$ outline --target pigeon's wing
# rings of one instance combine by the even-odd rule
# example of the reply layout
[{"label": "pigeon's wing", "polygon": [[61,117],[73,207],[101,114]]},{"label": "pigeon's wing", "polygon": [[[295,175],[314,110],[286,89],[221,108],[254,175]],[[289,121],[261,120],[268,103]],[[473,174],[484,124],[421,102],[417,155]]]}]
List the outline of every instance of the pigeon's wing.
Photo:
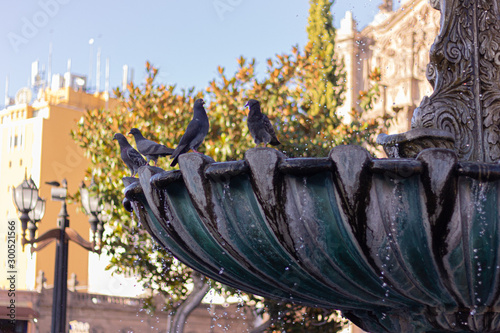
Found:
[{"label": "pigeon's wing", "polygon": [[143,140],[136,141],[137,148],[140,153],[144,155],[153,154],[157,154],[158,147],[163,145],[158,144],[155,142],[145,139],[141,139]]},{"label": "pigeon's wing", "polygon": [[136,139],[136,143],[137,149],[141,154],[146,155],[148,154],[151,149],[153,142],[146,139],[144,139],[140,140]]},{"label": "pigeon's wing", "polygon": [[272,145],[278,145],[280,144],[279,140],[278,140],[273,126],[269,119],[266,115],[263,115],[263,117],[262,124],[265,131],[269,134],[270,138],[269,143]]},{"label": "pigeon's wing", "polygon": [[188,125],[185,132],[181,138],[178,145],[172,154],[171,158],[173,159],[173,160],[170,165],[170,166],[174,166],[177,164],[177,160],[179,156],[180,155],[188,151],[189,151],[191,142],[193,138],[196,134],[196,125],[194,124],[194,120],[192,120]]},{"label": "pigeon's wing", "polygon": [[133,164],[135,166],[138,168],[141,166],[145,165],[148,163],[146,161],[138,151],[132,148],[127,150],[127,155]]},{"label": "pigeon's wing", "polygon": [[208,132],[208,127],[206,123],[196,118],[194,118],[188,125],[184,134],[181,138],[179,144],[173,153],[171,158],[173,159],[171,166],[175,166],[177,164],[177,160],[178,156],[189,151],[192,148],[196,149],[201,143]]},{"label": "pigeon's wing", "polygon": [[179,146],[184,145],[190,147],[191,147],[191,142],[195,139],[199,132],[201,128],[201,125],[199,120],[195,119],[193,119],[188,125],[184,134],[181,139],[179,143]]},{"label": "pigeon's wing", "polygon": [[190,148],[196,150],[197,150],[200,145],[201,145],[205,138],[208,133],[209,126],[205,123],[202,121],[199,122],[199,127],[195,137],[191,140]]}]

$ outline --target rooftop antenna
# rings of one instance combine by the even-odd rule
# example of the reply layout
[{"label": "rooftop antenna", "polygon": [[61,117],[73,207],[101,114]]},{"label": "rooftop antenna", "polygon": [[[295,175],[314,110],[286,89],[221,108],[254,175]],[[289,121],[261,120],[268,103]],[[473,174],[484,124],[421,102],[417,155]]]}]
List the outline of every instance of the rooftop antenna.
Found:
[{"label": "rooftop antenna", "polygon": [[10,103],[10,98],[8,94],[9,82],[9,78],[7,74],[5,84],[5,106],[8,106]]},{"label": "rooftop antenna", "polygon": [[47,85],[50,89],[51,85],[52,73],[52,40],[49,44],[49,53],[48,62],[47,79]]},{"label": "rooftop antenna", "polygon": [[92,84],[92,73],[93,69],[92,58],[93,48],[94,40],[92,37],[89,41],[89,65],[88,84],[88,89],[91,90]]},{"label": "rooftop antenna", "polygon": [[129,70],[128,65],[124,65],[123,68],[122,85],[122,90],[125,92],[127,88],[128,80],[128,74]]},{"label": "rooftop antenna", "polygon": [[32,88],[36,88],[40,80],[40,65],[38,60],[32,62],[31,71],[31,78],[30,83],[31,81],[30,87]]},{"label": "rooftop antenna", "polygon": [[96,92],[100,93],[100,84],[101,60],[101,50],[99,47],[97,53],[96,73]]},{"label": "rooftop antenna", "polygon": [[71,85],[71,59],[70,57],[67,61],[67,71],[64,75],[64,87],[67,88]]},{"label": "rooftop antenna", "polygon": [[[110,84],[110,73],[109,62],[109,58],[106,58],[105,78],[105,89],[106,95],[105,93],[106,104],[109,99],[109,95],[110,91],[109,92]],[[107,104],[106,107],[107,109]]]}]

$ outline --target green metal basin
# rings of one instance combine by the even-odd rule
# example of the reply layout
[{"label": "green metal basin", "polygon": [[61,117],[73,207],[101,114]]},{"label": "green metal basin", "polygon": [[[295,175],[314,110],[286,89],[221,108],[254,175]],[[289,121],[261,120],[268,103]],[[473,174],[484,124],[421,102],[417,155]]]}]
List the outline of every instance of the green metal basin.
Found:
[{"label": "green metal basin", "polygon": [[452,151],[444,149],[426,149],[414,159],[373,159],[367,151],[358,146],[340,146],[333,149],[327,158],[305,158],[289,159],[274,149],[258,148],[249,150],[242,161],[216,163],[209,157],[196,153],[182,155],[179,159],[180,170],[167,172],[147,165],[139,170],[139,182],[126,178],[126,207],[130,204],[142,224],[156,240],[182,262],[205,275],[233,287],[262,296],[318,307],[337,309],[363,329],[372,332],[500,332],[499,229],[499,191],[500,165],[459,161]]}]

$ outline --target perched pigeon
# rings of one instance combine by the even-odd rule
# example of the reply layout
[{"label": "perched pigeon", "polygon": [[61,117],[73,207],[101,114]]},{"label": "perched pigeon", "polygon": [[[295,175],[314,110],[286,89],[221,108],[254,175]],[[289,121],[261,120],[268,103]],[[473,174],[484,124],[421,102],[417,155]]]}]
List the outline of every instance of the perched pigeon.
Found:
[{"label": "perched pigeon", "polygon": [[137,149],[142,155],[146,156],[148,164],[150,160],[153,160],[156,167],[157,163],[157,159],[160,157],[164,157],[168,155],[172,155],[174,149],[166,147],[166,146],[149,140],[143,137],[142,133],[136,128],[134,128],[128,133],[133,135],[136,143]]},{"label": "perched pigeon", "polygon": [[132,174],[132,178],[138,171],[139,167],[147,165],[146,161],[139,152],[132,147],[129,143],[125,136],[120,133],[116,133],[112,139],[117,140],[120,146],[120,151],[121,157],[123,161],[127,166],[130,170]]},{"label": "perched pigeon", "polygon": [[203,99],[197,99],[194,104],[194,111],[193,118],[188,125],[186,130],[179,143],[172,155],[173,160],[170,166],[174,166],[177,164],[177,160],[180,155],[187,152],[191,149],[196,152],[198,151],[196,150],[201,144],[208,133],[209,127],[209,123],[207,115],[203,105],[204,103]]},{"label": "perched pigeon", "polygon": [[277,138],[273,127],[270,121],[266,115],[261,112],[260,103],[258,100],[250,99],[245,106],[249,107],[249,112],[247,120],[247,123],[250,133],[254,139],[256,145],[260,145],[260,143],[264,143],[264,147],[269,143],[272,145],[279,145],[280,143]]}]

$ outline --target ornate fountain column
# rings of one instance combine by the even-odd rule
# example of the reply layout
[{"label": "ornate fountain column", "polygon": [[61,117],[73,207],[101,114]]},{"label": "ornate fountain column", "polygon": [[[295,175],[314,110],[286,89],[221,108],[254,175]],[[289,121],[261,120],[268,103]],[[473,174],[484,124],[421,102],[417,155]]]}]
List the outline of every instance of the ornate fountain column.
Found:
[{"label": "ornate fountain column", "polygon": [[[443,133],[426,129],[443,130],[449,133],[454,140],[454,147],[460,160],[491,162],[500,161],[500,74],[500,13],[498,0],[431,0],[431,6],[441,11],[441,26],[440,31],[430,51],[430,62],[427,67],[427,78],[435,90],[430,97],[425,97],[414,113],[411,131],[393,136],[382,136],[379,141],[392,157],[414,157],[421,149],[408,149],[413,153],[405,153],[404,149],[410,141],[417,146],[422,145],[424,149],[432,146],[449,148],[449,138],[442,140]],[[399,152],[394,154],[395,146]],[[436,139],[431,145],[432,137]],[[421,139],[425,137],[424,144]]]}]

